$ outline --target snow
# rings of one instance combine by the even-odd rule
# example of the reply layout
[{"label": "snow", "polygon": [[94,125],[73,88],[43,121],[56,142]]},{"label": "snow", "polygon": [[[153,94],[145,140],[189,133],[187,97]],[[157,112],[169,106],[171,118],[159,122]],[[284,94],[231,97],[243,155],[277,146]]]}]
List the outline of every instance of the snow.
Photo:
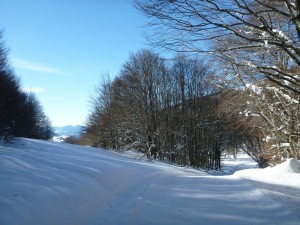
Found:
[{"label": "snow", "polygon": [[250,89],[255,93],[259,95],[261,95],[262,91],[262,88],[257,86],[258,85],[250,84],[246,84],[246,88]]},{"label": "snow", "polygon": [[69,137],[74,137],[76,138],[80,136],[84,131],[85,127],[81,125],[65,125],[67,126],[57,127],[59,126],[53,127],[54,131],[54,135],[52,139],[52,141],[57,142],[65,142],[65,140]]},{"label": "snow", "polygon": [[277,35],[285,40],[285,44],[292,45],[293,43],[293,42],[284,31],[275,29],[272,29],[272,32],[276,33]]},{"label": "snow", "polygon": [[294,159],[288,159],[287,161],[274,167],[269,167],[265,169],[252,169],[240,171],[239,171],[234,175],[244,178],[256,181],[263,182],[267,181],[268,184],[282,185],[283,186],[297,188],[300,190],[300,163],[298,160]]},{"label": "snow", "polygon": [[0,143],[0,224],[7,225],[21,224],[25,225],[40,224],[46,225],[51,224],[65,225],[72,224],[146,224],[226,224],[270,224],[295,225],[300,223],[300,184],[299,161],[291,159],[282,164],[272,168],[260,169],[245,155],[241,155],[236,159],[224,159],[222,171],[201,171],[190,168],[176,166],[152,160],[148,160],[140,154],[132,151],[121,154],[88,147],[77,146],[64,143],[49,142],[27,139],[15,139],[12,144]]},{"label": "snow", "polygon": [[242,179],[248,180],[255,184],[258,190],[260,190],[274,200],[281,203],[284,207],[289,208],[295,212],[297,212],[299,218],[300,212],[300,162],[295,159],[289,159],[281,164],[274,167],[271,167],[261,170],[256,169],[242,170],[233,175]]},{"label": "snow", "polygon": [[66,138],[70,137],[67,135],[62,135],[60,136],[53,136],[52,141],[57,142],[64,142]]}]

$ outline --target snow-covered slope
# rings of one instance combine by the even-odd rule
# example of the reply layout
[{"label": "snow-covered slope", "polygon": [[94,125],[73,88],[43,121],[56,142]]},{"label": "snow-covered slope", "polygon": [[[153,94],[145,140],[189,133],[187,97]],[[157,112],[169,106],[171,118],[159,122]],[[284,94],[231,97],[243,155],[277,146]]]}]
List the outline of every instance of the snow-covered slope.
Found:
[{"label": "snow-covered slope", "polygon": [[[251,167],[251,162],[226,160],[223,172],[208,172],[179,167],[158,162],[135,159],[115,153],[88,147],[75,146],[62,143],[47,142],[27,139],[16,139],[13,144],[0,144],[0,224],[6,225],[21,224],[25,225],[40,224],[46,225],[51,224],[64,225],[73,224],[171,224],[226,224],[230,225],[241,224],[270,224],[295,225],[300,223],[300,195],[300,189],[299,185],[300,175],[296,169],[287,173],[288,169],[279,168],[267,169],[277,174],[282,174],[281,180],[285,187],[295,191],[284,193],[288,195],[294,195],[294,200],[289,202],[296,207],[286,205],[287,198],[283,201],[269,193],[264,187],[277,186],[266,177],[261,181],[256,180],[265,170],[258,169],[240,170],[244,167]],[[295,166],[281,165],[285,168],[293,168]],[[294,182],[292,184],[285,181],[291,178]],[[241,171],[233,174],[235,169]]]},{"label": "snow-covered slope", "polygon": [[[292,209],[296,212],[298,212],[299,218],[300,216],[300,162],[295,159],[288,159],[287,161],[281,164],[271,168],[271,167],[263,169],[255,169],[243,170],[239,171],[234,175],[244,180],[248,180],[255,184],[256,188],[269,196],[273,199],[281,203],[285,207]],[[300,224],[300,218],[298,223]]]}]

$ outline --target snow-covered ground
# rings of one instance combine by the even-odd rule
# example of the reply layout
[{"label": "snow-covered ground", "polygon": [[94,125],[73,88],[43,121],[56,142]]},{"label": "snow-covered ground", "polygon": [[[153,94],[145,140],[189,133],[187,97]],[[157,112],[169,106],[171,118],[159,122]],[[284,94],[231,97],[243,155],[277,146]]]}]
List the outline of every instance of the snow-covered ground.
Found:
[{"label": "snow-covered ground", "polygon": [[296,160],[290,160],[274,168],[260,169],[243,154],[237,160],[229,159],[224,160],[223,170],[218,172],[208,172],[170,165],[156,161],[140,160],[140,156],[133,153],[123,155],[93,148],[50,142],[26,139],[16,139],[13,144],[0,143],[0,225],[32,225],[37,224],[50,225],[86,224],[90,225],[127,224],[191,224],[219,224],[226,225],[245,224],[300,225],[300,163]]}]

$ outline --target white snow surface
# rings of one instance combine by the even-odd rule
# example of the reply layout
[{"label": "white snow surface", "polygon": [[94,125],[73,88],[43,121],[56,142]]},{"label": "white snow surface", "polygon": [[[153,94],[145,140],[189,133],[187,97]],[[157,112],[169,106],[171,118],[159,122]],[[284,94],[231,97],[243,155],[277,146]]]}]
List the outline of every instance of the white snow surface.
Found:
[{"label": "white snow surface", "polygon": [[249,224],[300,225],[300,162],[294,159],[290,159],[284,163],[273,168],[259,169],[251,159],[244,155],[239,155],[238,159],[224,159],[222,171],[201,171],[154,161],[147,161],[135,152],[120,154],[98,149],[59,143],[27,139],[16,139],[10,144],[0,143],[0,225],[53,225],[84,224],[89,225],[128,224],[132,225],[139,224],[175,224],[201,224],[206,225],[211,224],[234,225]]}]

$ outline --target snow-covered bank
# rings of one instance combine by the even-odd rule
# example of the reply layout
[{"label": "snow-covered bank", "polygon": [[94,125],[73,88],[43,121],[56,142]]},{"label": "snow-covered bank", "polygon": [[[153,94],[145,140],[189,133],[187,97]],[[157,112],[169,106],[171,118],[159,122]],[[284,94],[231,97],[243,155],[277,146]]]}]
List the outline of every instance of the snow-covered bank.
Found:
[{"label": "snow-covered bank", "polygon": [[[300,214],[296,207],[287,206],[285,202],[275,198],[265,191],[263,186],[251,175],[257,169],[241,170],[251,167],[251,163],[245,159],[239,161],[225,160],[224,174],[233,174],[235,169],[241,172],[226,176],[217,176],[212,173],[174,166],[158,162],[148,162],[93,148],[26,139],[18,139],[12,144],[0,144],[0,224],[6,225],[21,224],[25,225],[40,224],[92,224],[205,224],[270,224],[295,225],[300,223]],[[294,190],[295,200],[289,202],[296,205],[300,203],[300,187],[294,185],[285,184]],[[291,172],[297,183],[300,179],[299,173]],[[264,185],[278,186],[265,180]]]},{"label": "snow-covered bank", "polygon": [[281,164],[274,167],[270,167],[263,169],[253,169],[243,170],[236,172],[234,176],[236,176],[242,179],[251,181],[256,187],[256,188],[269,196],[286,207],[291,209],[296,212],[300,215],[300,162],[295,159],[288,159],[287,161]]},{"label": "snow-covered bank", "polygon": [[270,184],[286,186],[290,187],[299,188],[300,190],[300,163],[298,160],[294,159],[288,159],[288,160],[274,167],[270,167],[263,169],[254,169],[242,170],[235,173],[235,176],[238,176],[247,179],[259,182],[267,183]]}]

